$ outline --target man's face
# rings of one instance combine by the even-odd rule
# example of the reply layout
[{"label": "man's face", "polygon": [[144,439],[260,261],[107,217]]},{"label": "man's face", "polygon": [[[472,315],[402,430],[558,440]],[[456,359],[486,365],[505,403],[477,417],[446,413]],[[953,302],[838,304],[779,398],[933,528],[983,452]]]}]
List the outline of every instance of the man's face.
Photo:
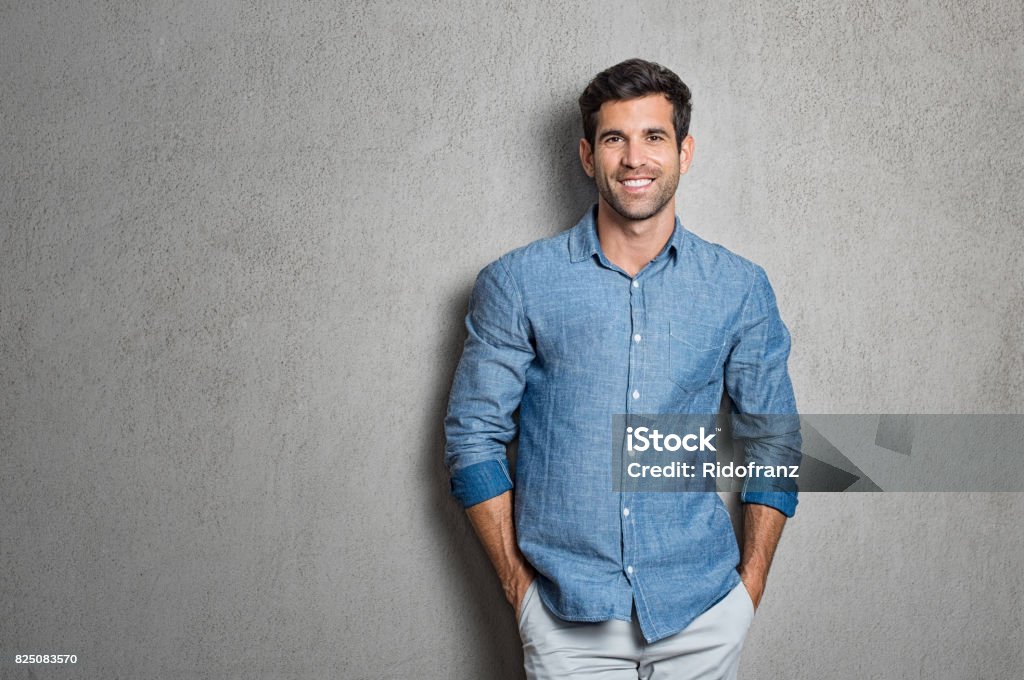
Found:
[{"label": "man's face", "polygon": [[677,148],[671,103],[661,93],[639,98],[605,102],[598,111],[594,147],[584,138],[580,143],[580,155],[585,171],[595,179],[601,201],[623,218],[636,221],[646,220],[667,209],[674,213],[674,198],[680,175],[688,170],[693,149],[692,137],[686,136],[681,149]]}]

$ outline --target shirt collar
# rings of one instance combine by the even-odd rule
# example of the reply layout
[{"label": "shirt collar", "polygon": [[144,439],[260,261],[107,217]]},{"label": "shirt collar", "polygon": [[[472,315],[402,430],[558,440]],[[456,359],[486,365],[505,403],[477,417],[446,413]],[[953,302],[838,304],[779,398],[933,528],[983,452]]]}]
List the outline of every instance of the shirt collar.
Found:
[{"label": "shirt collar", "polygon": [[[572,229],[569,236],[569,245],[570,261],[574,263],[583,261],[596,255],[603,258],[597,234],[596,222],[597,204],[594,204],[582,217]],[[677,215],[674,230],[662,254],[667,251],[677,257],[683,248],[686,231]]]}]

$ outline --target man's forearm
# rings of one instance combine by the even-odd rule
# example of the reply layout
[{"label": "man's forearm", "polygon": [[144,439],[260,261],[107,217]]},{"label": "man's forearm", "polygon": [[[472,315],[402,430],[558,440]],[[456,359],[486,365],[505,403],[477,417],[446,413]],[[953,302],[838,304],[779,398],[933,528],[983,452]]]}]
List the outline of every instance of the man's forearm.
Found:
[{"label": "man's forearm", "polygon": [[744,525],[739,572],[756,608],[759,604],[765,588],[768,573],[776,547],[780,539],[786,519],[785,515],[774,507],[752,503],[744,504]]},{"label": "man's forearm", "polygon": [[500,580],[507,599],[516,611],[517,618],[519,613],[518,608],[530,584],[534,578],[534,570],[518,548],[513,518],[513,495],[511,490],[467,508],[466,512]]}]

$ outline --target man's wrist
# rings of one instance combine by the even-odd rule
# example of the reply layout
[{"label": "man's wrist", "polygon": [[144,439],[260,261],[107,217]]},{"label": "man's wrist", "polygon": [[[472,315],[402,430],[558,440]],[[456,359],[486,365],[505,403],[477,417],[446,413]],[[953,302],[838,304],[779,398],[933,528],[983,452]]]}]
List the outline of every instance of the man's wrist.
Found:
[{"label": "man's wrist", "polygon": [[524,562],[523,566],[515,571],[515,573],[502,580],[503,588],[512,605],[517,607],[518,601],[512,598],[524,591],[535,578],[535,573],[533,569],[529,564]]},{"label": "man's wrist", "polygon": [[527,563],[527,567],[518,571],[516,576],[507,581],[503,581],[503,588],[506,598],[513,608],[517,621],[521,614],[521,605],[530,586],[536,578],[535,572]]},{"label": "man's wrist", "polygon": [[741,565],[737,570],[742,580],[749,585],[763,585],[767,579],[767,571],[753,568],[745,567]]},{"label": "man's wrist", "polygon": [[748,594],[756,611],[765,591],[767,576],[766,572],[758,570],[744,570],[741,566],[738,570],[742,583]]}]

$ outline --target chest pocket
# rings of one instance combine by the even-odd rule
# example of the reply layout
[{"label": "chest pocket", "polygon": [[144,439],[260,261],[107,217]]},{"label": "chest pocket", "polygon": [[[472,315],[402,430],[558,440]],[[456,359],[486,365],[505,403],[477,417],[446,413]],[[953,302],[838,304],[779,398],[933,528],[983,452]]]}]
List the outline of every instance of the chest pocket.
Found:
[{"label": "chest pocket", "polygon": [[697,322],[671,321],[669,331],[669,364],[671,380],[686,391],[695,391],[718,379],[721,374],[720,367],[726,347],[726,336],[720,329]]}]

